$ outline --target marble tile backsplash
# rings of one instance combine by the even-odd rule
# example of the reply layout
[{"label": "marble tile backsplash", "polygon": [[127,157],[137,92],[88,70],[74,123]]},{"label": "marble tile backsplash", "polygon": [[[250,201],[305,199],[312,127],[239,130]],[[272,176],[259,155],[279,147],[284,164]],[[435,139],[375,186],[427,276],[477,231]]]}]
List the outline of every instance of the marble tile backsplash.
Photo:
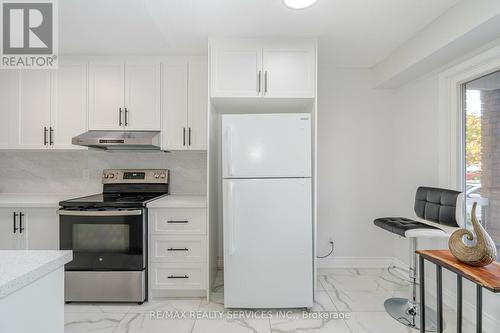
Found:
[{"label": "marble tile backsplash", "polygon": [[165,168],[170,169],[170,190],[172,194],[206,194],[206,162],[207,156],[206,152],[124,152],[114,151],[110,152],[102,151],[0,151],[0,193],[97,193],[102,190],[101,179],[102,170],[108,168]]}]

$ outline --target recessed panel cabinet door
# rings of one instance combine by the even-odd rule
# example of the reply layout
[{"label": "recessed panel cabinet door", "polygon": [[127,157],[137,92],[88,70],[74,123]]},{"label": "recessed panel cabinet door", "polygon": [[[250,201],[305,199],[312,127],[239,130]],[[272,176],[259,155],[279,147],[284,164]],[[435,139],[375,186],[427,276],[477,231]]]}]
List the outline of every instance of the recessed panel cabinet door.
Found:
[{"label": "recessed panel cabinet door", "polygon": [[250,41],[241,41],[243,42],[226,43],[216,43],[212,45],[211,58],[211,67],[212,71],[211,78],[211,97],[256,97],[261,95],[262,86],[259,79],[262,74],[261,70],[262,66],[262,48]]},{"label": "recessed panel cabinet door", "polygon": [[51,121],[53,130],[53,136],[54,148],[65,149],[87,149],[84,147],[71,145],[72,138],[87,131],[87,62],[69,62],[67,63],[59,63],[59,67],[56,73],[56,101],[55,106],[52,111]]},{"label": "recessed panel cabinet door", "polygon": [[15,70],[1,70],[0,73],[0,149],[16,148],[14,146],[17,140],[16,129],[18,127],[16,123],[19,105],[19,71]]},{"label": "recessed panel cabinet door", "polygon": [[155,62],[127,62],[125,74],[125,102],[126,112],[124,120],[126,129],[135,130],[160,130],[160,96],[161,92],[160,83],[160,64]]},{"label": "recessed panel cabinet door", "polygon": [[179,59],[165,61],[163,68],[164,68],[163,101],[162,150],[182,150],[187,149],[187,121],[188,99],[188,65],[187,60]]},{"label": "recessed panel cabinet door", "polygon": [[16,216],[16,220],[14,223],[14,211],[10,209],[0,209],[0,250],[20,250],[20,244],[19,223],[18,216]]},{"label": "recessed panel cabinet door", "polygon": [[264,47],[263,52],[263,83],[264,97],[315,97],[315,78],[316,74],[315,65],[315,49],[313,45],[304,44],[292,45]]},{"label": "recessed panel cabinet door", "polygon": [[89,129],[98,130],[119,130],[123,129],[124,119],[124,96],[125,66],[123,62],[99,61],[92,61],[89,66]]},{"label": "recessed panel cabinet door", "polygon": [[208,71],[206,58],[202,57],[189,62],[188,96],[188,141],[189,149],[194,150],[207,150],[207,117],[208,113],[207,108],[208,98],[207,79]]},{"label": "recessed panel cabinet door", "polygon": [[29,250],[59,250],[59,219],[56,208],[32,208],[24,210],[26,224],[25,227],[25,238],[26,248]]},{"label": "recessed panel cabinet door", "polygon": [[20,72],[20,89],[19,108],[17,120],[18,129],[17,138],[17,148],[33,149],[44,148],[49,144],[48,131],[50,126],[52,79],[51,71],[47,70],[25,70]]}]

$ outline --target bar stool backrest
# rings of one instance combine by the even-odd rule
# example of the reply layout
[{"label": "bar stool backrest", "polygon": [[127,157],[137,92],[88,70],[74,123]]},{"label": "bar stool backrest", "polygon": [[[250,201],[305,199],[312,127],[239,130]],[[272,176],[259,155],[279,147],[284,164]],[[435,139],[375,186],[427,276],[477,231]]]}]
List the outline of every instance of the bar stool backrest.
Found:
[{"label": "bar stool backrest", "polygon": [[428,187],[419,187],[416,192],[414,210],[417,216],[428,221],[451,227],[459,227],[461,221],[457,221],[457,215],[461,216],[461,211],[457,211],[457,205],[459,210],[460,210],[462,198],[461,196],[461,192],[447,189]]}]

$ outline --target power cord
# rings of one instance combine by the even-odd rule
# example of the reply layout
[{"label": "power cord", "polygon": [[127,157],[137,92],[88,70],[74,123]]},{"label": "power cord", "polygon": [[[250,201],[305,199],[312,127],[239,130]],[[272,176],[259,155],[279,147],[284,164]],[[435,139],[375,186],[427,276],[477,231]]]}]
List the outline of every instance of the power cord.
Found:
[{"label": "power cord", "polygon": [[317,258],[320,258],[318,259],[329,257],[334,251],[334,242],[330,240],[329,243],[331,245],[331,249],[330,251],[327,255],[323,256],[317,256]]}]

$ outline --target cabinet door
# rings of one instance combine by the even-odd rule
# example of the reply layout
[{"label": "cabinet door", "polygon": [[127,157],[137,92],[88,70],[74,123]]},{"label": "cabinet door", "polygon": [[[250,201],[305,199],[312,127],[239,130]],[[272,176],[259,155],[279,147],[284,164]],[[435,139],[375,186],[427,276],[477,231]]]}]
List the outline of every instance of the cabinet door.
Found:
[{"label": "cabinet door", "polygon": [[[124,118],[123,110],[124,106],[124,83],[125,79],[124,66],[124,62],[98,61],[92,61],[89,65],[89,129],[98,130],[123,130]],[[122,113],[119,112],[121,107]]]},{"label": "cabinet door", "polygon": [[188,91],[188,138],[187,138],[189,149],[196,150],[207,150],[207,120],[208,110],[207,112],[208,90],[207,86],[208,76],[207,59],[204,57],[189,60]]},{"label": "cabinet door", "polygon": [[48,147],[48,132],[50,125],[52,78],[51,70],[26,70],[20,72],[20,90],[19,107],[17,121],[17,144],[18,148],[35,149],[44,148]]},{"label": "cabinet door", "polygon": [[224,42],[220,41],[211,45],[211,97],[256,97],[261,95],[262,88],[261,85],[262,65],[262,48],[251,41],[244,41]]},{"label": "cabinet door", "polygon": [[[14,223],[14,210],[10,209],[0,209],[0,250],[16,250],[20,249],[20,241],[19,224],[18,215],[16,218]],[[16,229],[14,233],[14,228]]]},{"label": "cabinet door", "polygon": [[59,67],[55,75],[56,86],[55,97],[55,106],[52,110],[51,119],[53,135],[54,148],[65,149],[87,149],[84,147],[72,145],[72,138],[87,131],[87,62],[68,62],[66,63],[59,63]]},{"label": "cabinet door", "polygon": [[125,102],[126,112],[124,121],[126,129],[137,130],[160,130],[160,97],[161,93],[160,80],[161,71],[159,62],[127,62],[125,72]]},{"label": "cabinet door", "polygon": [[311,43],[291,43],[288,45],[275,45],[264,47],[263,52],[263,88],[265,97],[315,97],[315,78],[316,74],[315,65],[315,46]]},{"label": "cabinet door", "polygon": [[0,75],[0,149],[4,149],[15,148],[15,144],[17,140],[16,130],[17,126],[16,121],[19,108],[19,71],[15,70],[1,70]]},{"label": "cabinet door", "polygon": [[168,59],[163,66],[163,108],[162,131],[162,150],[182,150],[187,149],[187,120],[188,98],[188,64],[186,59]]},{"label": "cabinet door", "polygon": [[56,208],[32,208],[23,210],[25,217],[26,225],[25,233],[26,231],[25,238],[26,246],[28,250],[59,250],[59,220]]}]

